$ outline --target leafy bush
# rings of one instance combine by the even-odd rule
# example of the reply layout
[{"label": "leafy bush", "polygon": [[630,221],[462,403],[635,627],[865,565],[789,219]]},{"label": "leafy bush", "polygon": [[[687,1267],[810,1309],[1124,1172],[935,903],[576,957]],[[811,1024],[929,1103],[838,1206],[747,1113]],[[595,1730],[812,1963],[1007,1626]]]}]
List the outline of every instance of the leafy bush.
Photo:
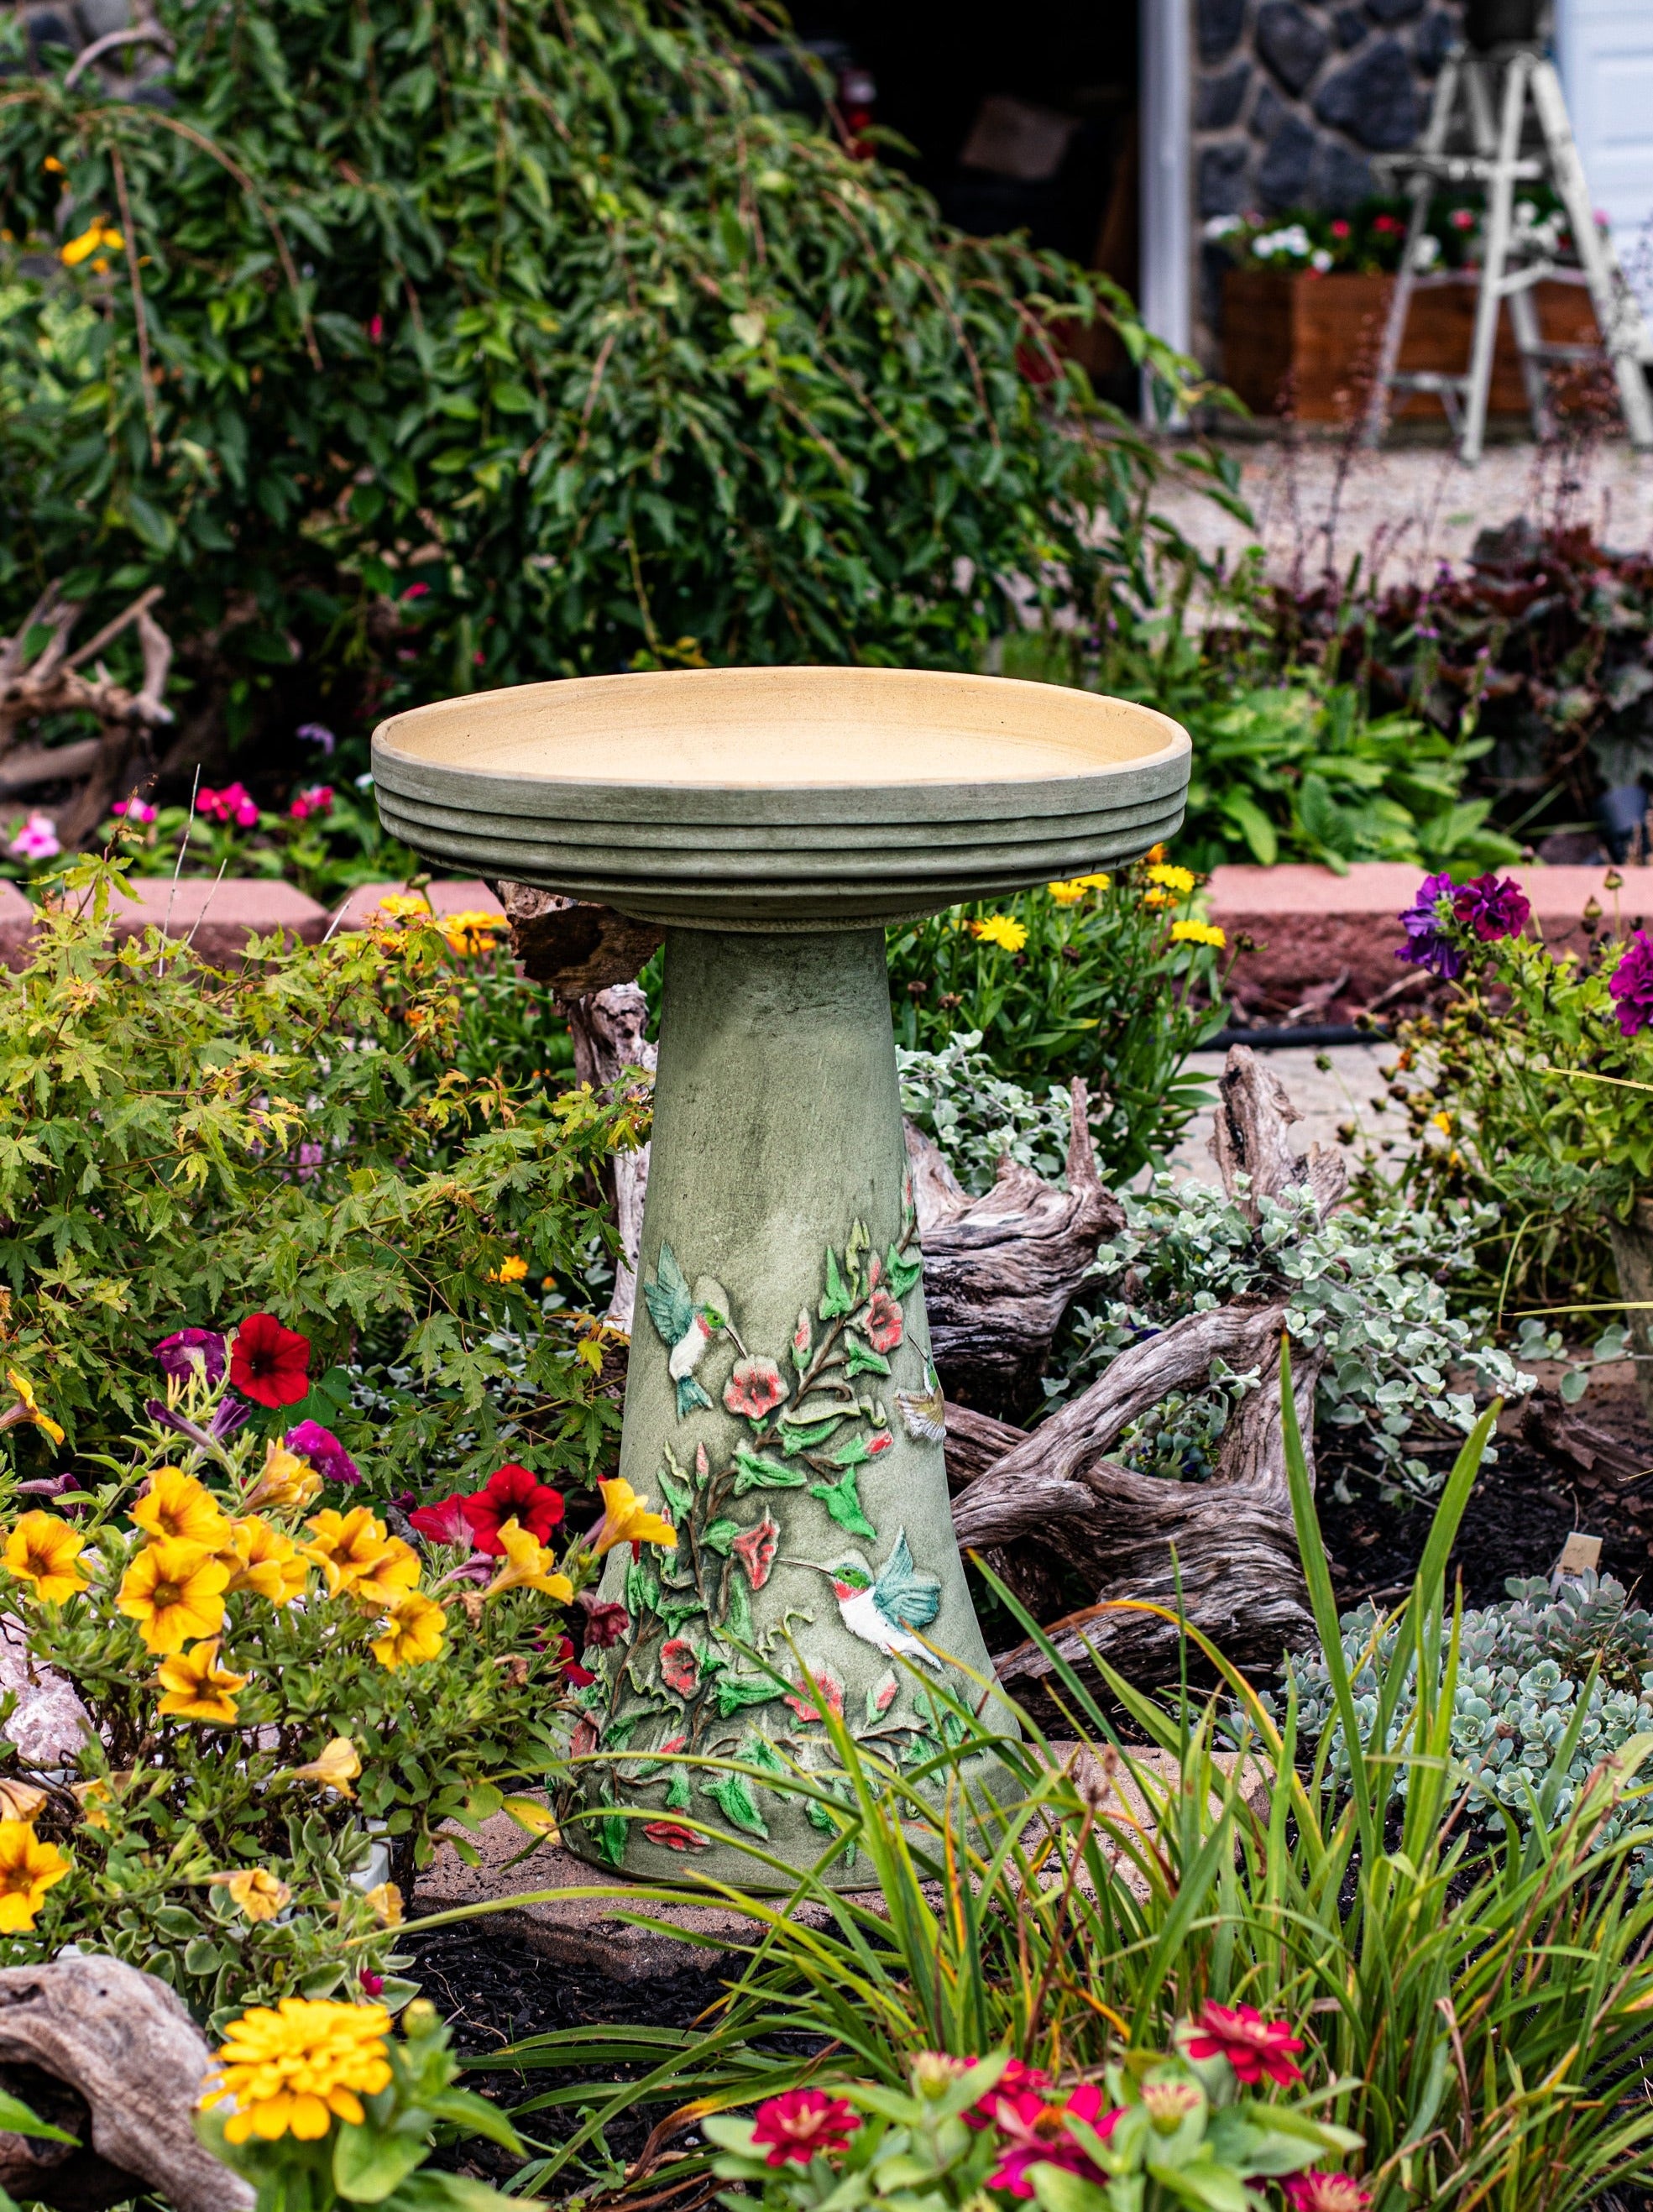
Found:
[{"label": "leafy bush", "polygon": [[106,847],[118,842],[135,876],[173,875],[285,879],[325,905],[334,905],[362,883],[404,882],[423,866],[413,854],[383,832],[372,797],[319,781],[301,785],[283,814],[259,810],[240,781],[221,789],[198,787],[191,806],[124,803],[124,818],[102,824],[98,836]]},{"label": "leafy bush", "polygon": [[[1456,1770],[1483,1820],[1506,1808],[1524,1831],[1541,1818],[1553,1823],[1568,1817],[1601,1761],[1616,1757],[1653,1722],[1653,1617],[1631,1604],[1618,1582],[1587,1572],[1553,1594],[1546,1578],[1508,1581],[1509,1601],[1464,1613],[1458,1632],[1450,1743]],[[1341,1617],[1341,1648],[1362,1736],[1375,1750],[1380,1689],[1398,1677],[1404,1687],[1385,1716],[1392,1742],[1405,1736],[1416,1697],[1404,1684],[1413,1659],[1397,1650],[1398,1624],[1368,1604]],[[1299,1734],[1305,1747],[1328,1741],[1328,1771],[1336,1782],[1346,1779],[1349,1765],[1329,1670],[1323,1655],[1314,1651],[1292,1656],[1286,1671],[1297,1700]],[[1637,1816],[1622,1806],[1606,1817],[1599,1832],[1607,1842],[1632,1826]],[[1653,1853],[1644,1844],[1632,1861],[1638,1886],[1653,1871]]]},{"label": "leafy bush", "polygon": [[[329,1995],[363,1969],[378,1977],[402,1908],[400,1887],[429,1861],[443,1823],[472,1825],[503,1805],[538,1833],[548,1817],[519,1791],[555,1784],[574,1723],[562,1612],[592,1577],[605,1540],[575,1540],[562,1560],[543,1545],[562,1517],[562,1498],[520,1469],[445,1542],[426,1557],[335,1484],[355,1476],[325,1432],[266,1442],[239,1423],[231,1384],[276,1395],[268,1363],[289,1356],[277,1331],[248,1324],[224,1355],[211,1339],[179,1351],[165,1403],[101,1465],[102,1480],[13,1519],[0,1559],[6,1604],[33,1668],[73,1689],[83,1741],[23,1756],[7,1745],[0,1842],[9,1963],[49,1958],[64,1942],[90,1942],[161,1973],[215,2025],[258,1997]],[[470,1558],[473,1533],[492,1555]]]},{"label": "leafy bush", "polygon": [[20,614],[52,574],[95,607],[157,582],[189,669],[236,739],[295,689],[344,711],[539,677],[717,660],[827,659],[968,667],[1017,615],[1018,582],[1086,607],[1139,542],[1154,452],[1123,416],[1099,408],[1048,331],[1102,316],[1175,382],[1188,371],[1146,334],[1115,286],[1014,240],[961,238],[902,174],[854,155],[773,100],[743,46],[744,9],[603,0],[569,14],[524,0],[461,0],[444,8],[371,0],[355,11],[276,0],[250,25],[233,11],[161,0],[158,16],[176,46],[165,104],[110,100],[95,75],[12,80],[0,131],[0,464],[14,524],[0,552],[0,606]]},{"label": "leafy bush", "polygon": [[[889,934],[890,968],[897,1047],[939,1057],[934,1068],[910,1058],[905,1063],[907,1089],[939,1098],[962,1078],[978,1085],[989,1079],[974,1070],[989,1062],[1000,1081],[1045,1085],[1083,1075],[1091,1085],[1092,1133],[1103,1178],[1124,1181],[1171,1147],[1180,1130],[1208,1100],[1197,1079],[1181,1073],[1186,1058],[1223,1026],[1218,954],[1225,936],[1192,915],[1196,878],[1155,851],[1127,869],[1025,892],[995,908],[957,908]],[[984,1061],[965,1063],[950,1042],[961,1030],[977,1034]]]},{"label": "leafy bush", "polygon": [[[13,1296],[8,1358],[27,1374],[83,1451],[117,1434],[155,1389],[151,1346],[184,1326],[216,1328],[252,1309],[271,1310],[313,1344],[317,1403],[288,1409],[290,1421],[313,1415],[374,1458],[386,1483],[433,1462],[485,1470],[507,1455],[537,1468],[585,1470],[617,1422],[617,1409],[595,1390],[601,1355],[575,1312],[586,1272],[609,1232],[593,1204],[595,1172],[613,1146],[636,1141],[639,1109],[601,1105],[585,1090],[509,1089],[498,1074],[448,1066],[465,1036],[465,979],[440,932],[421,924],[339,934],[322,947],[254,943],[243,966],[222,972],[154,929],[112,951],[104,935],[120,871],[87,860],[44,914],[29,963],[0,997],[0,1270]],[[349,1366],[375,1389],[353,1413]],[[548,1311],[536,1287],[550,1277],[563,1311]]]},{"label": "leafy bush", "polygon": [[1056,1184],[1064,1181],[1073,1118],[1071,1093],[1063,1086],[1053,1084],[1043,1098],[998,1074],[995,1064],[982,1049],[980,1030],[953,1034],[940,1051],[896,1050],[902,1111],[937,1143],[964,1189],[979,1195],[992,1187],[997,1159],[1006,1155]]}]

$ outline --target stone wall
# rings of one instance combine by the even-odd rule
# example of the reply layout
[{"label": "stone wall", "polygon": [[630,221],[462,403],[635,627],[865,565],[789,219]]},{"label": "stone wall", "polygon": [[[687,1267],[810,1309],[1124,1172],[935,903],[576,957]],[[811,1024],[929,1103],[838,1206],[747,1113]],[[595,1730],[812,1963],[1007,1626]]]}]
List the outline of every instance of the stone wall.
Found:
[{"label": "stone wall", "polygon": [[[1401,149],[1416,141],[1426,121],[1433,81],[1462,28],[1462,0],[1195,0],[1194,151],[1197,221],[1227,214],[1269,213],[1304,205],[1335,210],[1352,207],[1377,188],[1370,155]],[[1208,247],[1202,252],[1198,343],[1208,358],[1216,340],[1223,253]]]}]

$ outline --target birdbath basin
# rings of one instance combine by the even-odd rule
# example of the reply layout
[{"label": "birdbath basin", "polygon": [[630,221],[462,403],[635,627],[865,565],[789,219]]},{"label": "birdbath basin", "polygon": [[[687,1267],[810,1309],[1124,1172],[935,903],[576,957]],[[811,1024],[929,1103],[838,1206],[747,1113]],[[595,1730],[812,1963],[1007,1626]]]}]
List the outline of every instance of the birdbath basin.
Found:
[{"label": "birdbath basin", "polygon": [[867,1753],[902,1771],[935,1753],[951,1696],[983,1710],[993,1677],[951,1528],[940,1391],[929,1356],[918,1233],[899,1106],[884,951],[886,923],[1124,862],[1173,833],[1182,819],[1191,749],[1181,727],[1147,708],[1053,685],[906,670],[791,668],[649,673],[562,681],[443,702],[387,720],[374,736],[374,788],[385,826],[435,866],[546,887],[666,928],[654,1123],[619,1474],[677,1526],[678,1547],[611,1553],[602,1594],[625,1605],[630,1626],[593,1689],[575,1747],[593,1755],[570,1844],[599,1863],[646,1878],[695,1871],[757,1887],[820,1856],[827,1837],[763,1777],[811,1770],[829,1790],[837,1768],[822,1708],[830,1705]]}]

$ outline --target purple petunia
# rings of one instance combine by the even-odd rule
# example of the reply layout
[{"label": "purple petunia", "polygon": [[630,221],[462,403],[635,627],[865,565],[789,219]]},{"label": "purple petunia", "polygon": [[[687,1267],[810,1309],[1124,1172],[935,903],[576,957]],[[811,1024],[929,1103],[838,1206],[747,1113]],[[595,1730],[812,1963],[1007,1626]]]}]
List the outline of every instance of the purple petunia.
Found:
[{"label": "purple petunia", "polygon": [[325,757],[331,757],[334,752],[337,742],[335,733],[326,726],[317,722],[308,722],[297,727],[295,735],[298,741],[319,746]]},{"label": "purple petunia", "polygon": [[245,1401],[226,1395],[216,1408],[208,1426],[204,1429],[182,1414],[169,1409],[161,1400],[146,1401],[146,1413],[158,1424],[184,1436],[204,1450],[227,1441],[249,1419],[252,1407]]},{"label": "purple petunia", "polygon": [[216,1385],[222,1378],[226,1366],[225,1337],[220,1332],[189,1327],[165,1339],[155,1347],[154,1357],[164,1373],[173,1378],[187,1380],[192,1373],[200,1373],[209,1386]]},{"label": "purple petunia", "polygon": [[1521,934],[1531,914],[1530,902],[1513,878],[1495,878],[1489,872],[1458,889],[1453,896],[1453,914],[1459,925],[1473,929],[1477,938],[1488,942]]},{"label": "purple petunia", "polygon": [[1623,1035],[1630,1038],[1653,1022],[1653,942],[1644,930],[1638,929],[1627,944],[1608,982],[1609,993],[1616,1003],[1617,1018]]},{"label": "purple petunia", "polygon": [[1424,878],[1413,906],[1402,911],[1399,918],[1407,933],[1407,943],[1396,951],[1395,957],[1411,964],[1427,968],[1444,979],[1455,979],[1462,972],[1466,957],[1445,933],[1451,908],[1444,918],[1441,910],[1443,903],[1451,900],[1455,891],[1449,875],[1443,872]]},{"label": "purple petunia", "polygon": [[359,1470],[337,1438],[313,1419],[306,1419],[287,1431],[283,1441],[288,1449],[307,1461],[325,1480],[353,1486],[361,1480]]}]

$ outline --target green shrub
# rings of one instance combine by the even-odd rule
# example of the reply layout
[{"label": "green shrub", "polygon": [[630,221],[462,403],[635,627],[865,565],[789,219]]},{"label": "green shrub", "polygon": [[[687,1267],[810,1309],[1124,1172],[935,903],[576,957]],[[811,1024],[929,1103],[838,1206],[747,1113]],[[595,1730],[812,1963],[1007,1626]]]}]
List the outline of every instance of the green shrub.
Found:
[{"label": "green shrub", "polygon": [[[97,607],[155,581],[234,738],[252,727],[301,650],[304,684],[371,704],[615,667],[811,659],[968,667],[1016,617],[1016,581],[1087,609],[1139,544],[1153,451],[1057,353],[1046,331],[1103,316],[1174,381],[1190,371],[1148,337],[1115,286],[1014,240],[963,239],[900,173],[859,159],[773,101],[739,40],[749,15],[719,1],[595,0],[569,12],[525,0],[274,2],[254,13],[162,0],[159,16],[177,46],[165,105],[111,100],[95,76],[10,81],[0,121],[0,475],[13,523],[0,550],[0,607],[19,614],[52,574]],[[64,249],[49,278],[36,273],[62,220]]]},{"label": "green shrub", "polygon": [[[112,951],[104,934],[120,870],[88,860],[66,878],[64,901],[46,908],[31,961],[0,995],[0,1277],[11,1291],[8,1358],[26,1373],[82,1451],[104,1444],[156,1390],[154,1344],[186,1325],[223,1328],[265,1309],[311,1340],[313,1399],[258,1419],[269,1429],[313,1416],[374,1460],[375,1479],[425,1481],[431,1465],[489,1471],[507,1455],[538,1469],[586,1469],[617,1422],[617,1410],[595,1390],[595,1347],[571,1317],[607,1233],[594,1176],[613,1146],[637,1140],[640,1109],[450,1066],[466,1044],[468,969],[429,926],[339,933],[322,947],[255,942],[244,966],[221,971],[153,928]],[[564,1312],[545,1312],[538,1287],[550,1277]]]}]

